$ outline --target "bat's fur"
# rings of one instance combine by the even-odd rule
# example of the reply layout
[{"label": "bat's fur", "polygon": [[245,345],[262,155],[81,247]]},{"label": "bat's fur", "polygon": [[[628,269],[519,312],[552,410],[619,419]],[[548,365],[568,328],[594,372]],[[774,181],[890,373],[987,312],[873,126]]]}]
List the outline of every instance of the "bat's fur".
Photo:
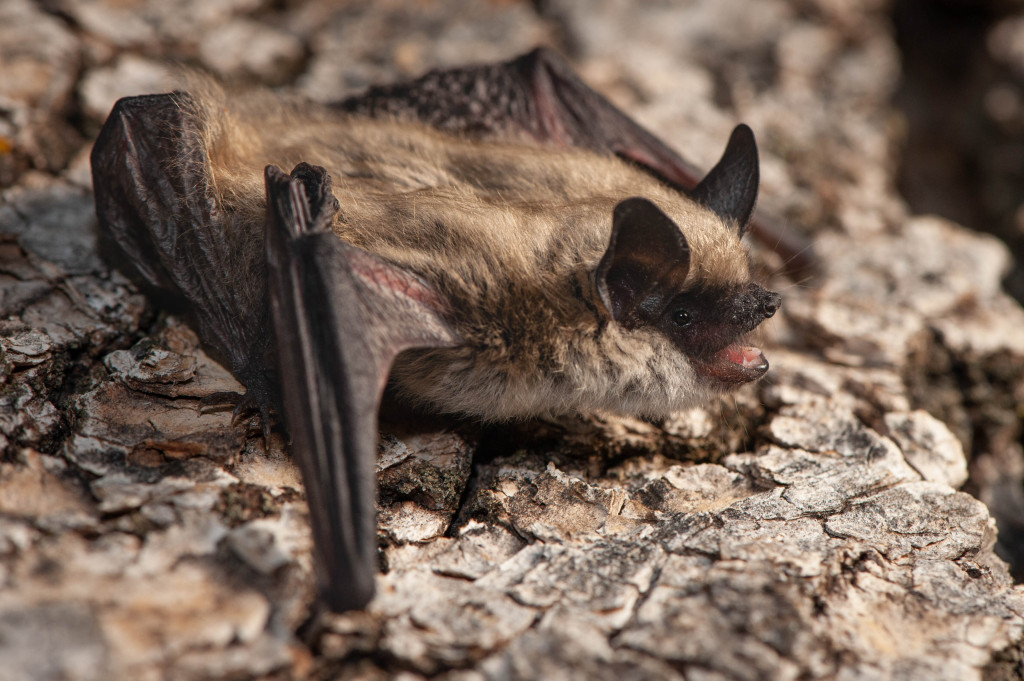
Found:
[{"label": "bat's fur", "polygon": [[740,243],[738,227],[618,158],[577,149],[550,150],[531,145],[480,143],[452,137],[420,125],[342,115],[328,108],[264,94],[226,97],[216,85],[197,80],[178,101],[201,123],[202,144],[210,159],[214,194],[246,249],[261,258],[265,193],[262,170],[269,163],[288,169],[303,161],[323,166],[330,172],[341,208],[332,227],[340,238],[414,272],[451,301],[456,329],[466,343],[457,347],[403,353],[393,368],[392,378],[404,394],[442,410],[497,420],[541,413],[603,410],[656,416],[703,401],[720,387],[696,375],[689,357],[658,331],[644,326],[631,331],[610,321],[594,286],[594,272],[608,245],[614,207],[625,198],[639,195],[652,201],[682,229],[691,250],[691,267],[685,286],[716,290],[736,289],[750,282],[747,252]]},{"label": "bat's fur", "polygon": [[322,591],[328,606],[339,611],[363,607],[372,596],[377,546],[374,518],[374,451],[380,394],[387,369],[399,391],[431,408],[494,420],[557,412],[604,410],[658,416],[760,377],[769,368],[760,351],[737,342],[778,308],[779,296],[750,282],[747,255],[739,239],[757,201],[757,149],[751,129],[737,125],[719,163],[699,182],[685,161],[588,87],[552,51],[541,49],[503,64],[436,72],[409,83],[378,89],[330,107],[259,92],[228,96],[211,81],[195,77],[178,93],[119,100],[98,137],[91,156],[98,220],[144,285],[190,310],[203,340],[247,387],[241,408],[281,406],[306,487]]}]

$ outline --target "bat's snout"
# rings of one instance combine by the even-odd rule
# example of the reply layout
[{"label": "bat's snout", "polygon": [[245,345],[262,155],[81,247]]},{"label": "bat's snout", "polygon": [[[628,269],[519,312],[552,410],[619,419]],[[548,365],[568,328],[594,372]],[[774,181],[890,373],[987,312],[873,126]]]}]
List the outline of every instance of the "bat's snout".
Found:
[{"label": "bat's snout", "polygon": [[732,298],[730,303],[731,313],[728,318],[733,327],[733,332],[740,334],[752,330],[762,323],[765,319],[773,317],[781,306],[781,296],[776,292],[768,290],[755,283],[749,283],[743,290]]},{"label": "bat's snout", "polygon": [[762,289],[764,293],[760,304],[762,312],[765,318],[772,318],[781,306],[781,296],[776,292]]}]

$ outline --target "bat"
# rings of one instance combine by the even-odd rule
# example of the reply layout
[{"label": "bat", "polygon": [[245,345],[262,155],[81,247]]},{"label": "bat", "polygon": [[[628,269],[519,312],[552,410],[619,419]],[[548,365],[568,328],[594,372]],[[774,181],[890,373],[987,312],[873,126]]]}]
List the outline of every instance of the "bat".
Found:
[{"label": "bat", "polygon": [[189,311],[204,343],[247,388],[239,410],[282,414],[307,491],[318,579],[324,604],[336,611],[362,608],[373,595],[376,555],[374,468],[379,404],[387,383],[403,398],[429,409],[488,421],[598,410],[656,416],[701,402],[764,376],[769,363],[746,336],[779,309],[780,296],[753,282],[742,238],[754,212],[759,178],[757,147],[750,127],[736,126],[719,161],[703,178],[675,153],[584,84],[554,51],[542,48],[506,63],[432,72],[412,82],[380,87],[330,106],[263,92],[227,96],[216,83],[200,79],[173,93],[125,98],[117,102],[97,138],[91,157],[97,217],[103,233],[116,243],[137,279],[164,304]]}]

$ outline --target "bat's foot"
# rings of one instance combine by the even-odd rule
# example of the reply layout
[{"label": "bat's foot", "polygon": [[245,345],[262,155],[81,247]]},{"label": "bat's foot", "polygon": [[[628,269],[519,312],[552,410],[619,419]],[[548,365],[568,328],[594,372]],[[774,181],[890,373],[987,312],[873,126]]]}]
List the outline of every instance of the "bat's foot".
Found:
[{"label": "bat's foot", "polygon": [[270,438],[273,419],[272,415],[274,402],[274,394],[266,377],[261,374],[257,376],[247,377],[245,381],[247,387],[245,394],[231,391],[219,392],[208,395],[200,400],[200,410],[204,412],[211,411],[218,411],[228,407],[232,407],[232,426],[236,425],[244,419],[254,417],[258,418],[264,438],[265,449],[269,451]]}]

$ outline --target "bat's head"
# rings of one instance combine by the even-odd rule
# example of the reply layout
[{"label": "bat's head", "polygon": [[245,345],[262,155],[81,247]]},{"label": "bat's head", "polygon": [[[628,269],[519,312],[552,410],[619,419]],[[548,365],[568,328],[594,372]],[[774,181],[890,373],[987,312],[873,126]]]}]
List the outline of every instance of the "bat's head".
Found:
[{"label": "bat's head", "polygon": [[[444,267],[443,273],[426,277],[445,282],[441,293],[449,296],[463,343],[457,347],[404,356],[391,373],[406,394],[446,411],[503,419],[555,412],[606,410],[655,416],[703,402],[712,396],[760,378],[769,369],[765,356],[745,338],[780,306],[780,297],[751,281],[748,253],[740,239],[754,208],[758,186],[758,158],[752,132],[743,125],[735,131],[720,162],[688,196],[619,161],[587,153],[530,155],[535,183],[545,186],[573,173],[586,178],[577,182],[590,192],[563,215],[541,210],[533,223],[518,211],[514,220],[480,220],[474,203],[470,221],[440,235],[449,245],[444,261],[431,251],[429,267]],[[447,236],[455,232],[472,237],[462,259],[452,257],[460,242]],[[480,253],[494,253],[492,259],[480,260]],[[445,220],[429,220],[430,230]],[[425,214],[422,202],[416,209],[421,218]],[[631,194],[651,197],[620,199]]]},{"label": "bat's head", "polygon": [[595,290],[611,323],[618,326],[624,337],[661,337],[685,357],[694,377],[695,390],[721,391],[759,379],[769,368],[763,353],[743,339],[763,321],[773,316],[780,306],[780,296],[751,281],[746,252],[738,241],[752,214],[758,191],[758,157],[753,135],[748,127],[739,125],[733,133],[723,157],[691,195],[703,208],[689,215],[686,225],[679,225],[651,201],[643,198],[628,198],[615,207],[610,242],[594,273]]}]

